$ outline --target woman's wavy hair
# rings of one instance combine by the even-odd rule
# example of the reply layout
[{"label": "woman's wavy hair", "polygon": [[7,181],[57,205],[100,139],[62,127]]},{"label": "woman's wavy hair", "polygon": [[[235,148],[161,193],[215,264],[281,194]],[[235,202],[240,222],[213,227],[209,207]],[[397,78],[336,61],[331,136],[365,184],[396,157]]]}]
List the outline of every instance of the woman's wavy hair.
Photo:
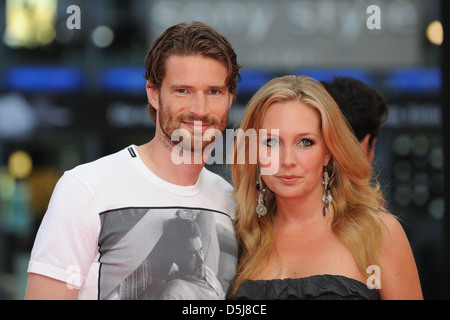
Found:
[{"label": "woman's wavy hair", "polygon": [[[365,274],[368,265],[377,264],[383,224],[379,211],[385,211],[385,201],[380,191],[379,185],[365,154],[361,150],[359,143],[337,105],[321,84],[313,79],[305,76],[284,76],[269,81],[251,98],[241,118],[240,125],[241,132],[251,129],[259,130],[267,110],[272,104],[299,101],[316,109],[320,116],[322,134],[327,148],[332,156],[326,168],[330,175],[333,199],[327,212],[332,220],[332,227],[351,251],[361,271]],[[273,223],[277,205],[274,195],[270,191],[266,198],[267,214],[260,218],[255,212],[257,195],[256,182],[258,171],[258,165],[249,161],[237,162],[237,156],[240,146],[245,147],[245,157],[251,157],[249,140],[242,141],[238,139],[235,144],[234,159],[232,166],[232,178],[234,186],[234,196],[237,203],[237,210],[234,222],[239,249],[239,260],[235,282],[231,292],[232,296],[244,280],[257,276],[263,271],[269,256],[273,251]]]}]

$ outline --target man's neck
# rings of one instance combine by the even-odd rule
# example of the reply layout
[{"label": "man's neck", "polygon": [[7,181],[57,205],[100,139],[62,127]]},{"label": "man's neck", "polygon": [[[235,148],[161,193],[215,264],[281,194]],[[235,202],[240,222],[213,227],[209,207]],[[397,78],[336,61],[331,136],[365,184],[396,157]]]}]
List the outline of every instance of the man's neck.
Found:
[{"label": "man's neck", "polygon": [[151,171],[162,179],[170,183],[182,186],[187,186],[194,185],[198,180],[200,173],[204,166],[203,158],[200,164],[198,161],[186,161],[187,163],[175,164],[172,158],[172,151],[173,147],[169,146],[167,142],[162,141],[163,137],[156,137],[146,144],[137,147],[138,152],[143,162]]}]

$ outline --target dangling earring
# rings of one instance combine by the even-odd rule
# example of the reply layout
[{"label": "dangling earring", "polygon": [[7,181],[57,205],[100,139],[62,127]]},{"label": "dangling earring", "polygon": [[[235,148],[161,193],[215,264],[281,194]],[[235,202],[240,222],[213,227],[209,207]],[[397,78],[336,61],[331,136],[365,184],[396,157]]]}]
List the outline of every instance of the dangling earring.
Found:
[{"label": "dangling earring", "polygon": [[265,205],[265,190],[263,187],[263,183],[262,181],[261,174],[258,174],[258,179],[256,183],[256,188],[258,191],[257,197],[256,201],[257,201],[256,213],[257,213],[259,217],[264,216],[267,212],[267,208]]},{"label": "dangling earring", "polygon": [[326,210],[331,202],[332,202],[333,198],[330,191],[331,187],[330,189],[329,178],[328,173],[324,167],[324,172],[323,176],[324,180],[323,179],[322,183],[324,186],[324,190],[322,198],[323,204],[324,202],[323,212],[323,216],[327,215],[326,214]]}]

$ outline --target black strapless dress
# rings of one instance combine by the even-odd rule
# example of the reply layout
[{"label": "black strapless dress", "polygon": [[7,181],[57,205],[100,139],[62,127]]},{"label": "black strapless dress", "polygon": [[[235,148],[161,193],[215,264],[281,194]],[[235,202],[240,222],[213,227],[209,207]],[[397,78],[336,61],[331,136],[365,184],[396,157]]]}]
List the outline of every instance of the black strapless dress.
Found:
[{"label": "black strapless dress", "polygon": [[343,276],[333,275],[316,275],[308,277],[292,279],[256,280],[247,280],[243,282],[233,299],[242,300],[337,300],[380,300],[379,292],[375,289],[369,289],[366,284],[354,279]]}]

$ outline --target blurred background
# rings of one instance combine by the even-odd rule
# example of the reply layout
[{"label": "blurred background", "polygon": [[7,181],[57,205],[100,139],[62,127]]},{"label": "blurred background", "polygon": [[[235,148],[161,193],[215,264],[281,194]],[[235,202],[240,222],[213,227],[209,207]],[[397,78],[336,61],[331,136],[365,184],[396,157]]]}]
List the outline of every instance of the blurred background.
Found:
[{"label": "blurred background", "polygon": [[[446,215],[444,185],[444,145],[446,116],[443,86],[443,21],[448,21],[449,7],[438,0],[226,0],[192,0],[130,1],[108,0],[0,0],[0,299],[22,299],[27,278],[26,269],[34,237],[56,182],[65,170],[119,150],[131,144],[140,144],[152,139],[155,126],[147,116],[144,73],[144,60],[150,44],[169,26],[184,21],[203,21],[228,37],[237,51],[239,63],[244,67],[237,99],[230,111],[229,129],[237,121],[251,95],[263,84],[273,77],[288,74],[305,74],[320,80],[331,80],[335,75],[353,76],[374,87],[386,96],[389,107],[389,117],[383,125],[377,145],[374,163],[392,212],[401,218],[416,258],[425,299],[448,299],[448,214]],[[379,6],[379,26],[368,23],[373,13],[366,10],[371,5]],[[229,179],[227,165],[213,164],[210,168]]]}]

